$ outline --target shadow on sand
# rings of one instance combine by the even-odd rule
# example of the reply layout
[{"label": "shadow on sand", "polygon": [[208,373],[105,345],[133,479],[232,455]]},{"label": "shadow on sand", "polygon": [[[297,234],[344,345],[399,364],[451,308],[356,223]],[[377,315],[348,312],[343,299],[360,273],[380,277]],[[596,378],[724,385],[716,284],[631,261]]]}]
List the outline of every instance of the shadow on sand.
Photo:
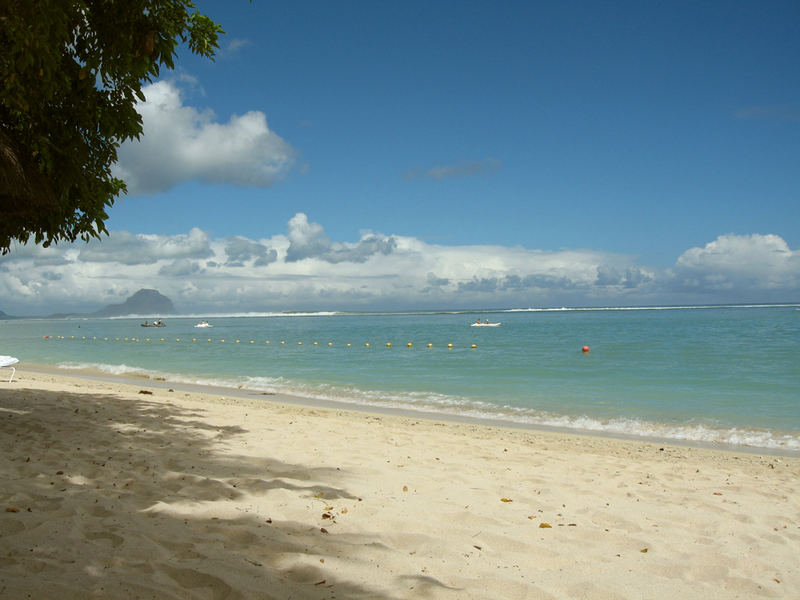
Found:
[{"label": "shadow on sand", "polygon": [[[245,431],[236,427],[214,427],[203,421],[201,413],[146,399],[131,401],[103,393],[76,394],[23,389],[23,384],[13,389],[0,389],[0,583],[0,597],[19,598],[371,598],[386,597],[362,584],[337,579],[323,560],[364,562],[376,540],[324,532],[317,523],[275,519],[264,514],[265,498],[314,504],[315,497],[330,503],[359,500],[336,484],[343,474],[334,469],[288,464],[266,457],[262,459],[219,453],[219,445]],[[260,496],[260,511],[247,502]]]}]

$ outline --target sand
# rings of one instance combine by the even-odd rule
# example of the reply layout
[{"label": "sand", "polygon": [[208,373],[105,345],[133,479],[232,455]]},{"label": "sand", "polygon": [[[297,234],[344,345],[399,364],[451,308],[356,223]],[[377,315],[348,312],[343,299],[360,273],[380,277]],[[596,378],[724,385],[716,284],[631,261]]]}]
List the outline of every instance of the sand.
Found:
[{"label": "sand", "polygon": [[147,380],[132,384],[41,372],[19,367],[14,383],[0,382],[0,598],[176,598],[501,599],[532,598],[799,598],[800,586],[800,458],[510,428],[298,405],[265,396],[237,398],[209,392],[162,388]]}]

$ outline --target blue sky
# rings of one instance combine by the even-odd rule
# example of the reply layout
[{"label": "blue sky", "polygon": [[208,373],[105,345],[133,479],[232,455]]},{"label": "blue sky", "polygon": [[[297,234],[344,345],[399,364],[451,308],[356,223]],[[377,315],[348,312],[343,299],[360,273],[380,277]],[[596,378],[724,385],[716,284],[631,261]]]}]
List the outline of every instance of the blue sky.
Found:
[{"label": "blue sky", "polygon": [[[176,70],[146,91],[144,142],[122,147],[119,173],[129,181],[130,195],[119,199],[109,214],[110,243],[60,246],[53,251],[66,264],[37,275],[25,261],[58,262],[44,251],[21,247],[5,266],[21,280],[4,291],[29,306],[49,305],[45,281],[70,282],[94,299],[114,300],[141,287],[156,287],[192,309],[253,308],[268,295],[274,308],[349,308],[483,306],[611,305],[800,300],[800,80],[798,76],[800,5],[796,2],[299,2],[289,4],[197,1],[197,6],[227,30],[215,63],[181,52]],[[204,304],[193,294],[202,281],[214,281],[219,294]],[[131,247],[150,262],[130,265]],[[78,290],[69,302],[79,307],[88,303]],[[102,275],[96,265],[114,265]],[[153,248],[172,248],[161,257]]]}]

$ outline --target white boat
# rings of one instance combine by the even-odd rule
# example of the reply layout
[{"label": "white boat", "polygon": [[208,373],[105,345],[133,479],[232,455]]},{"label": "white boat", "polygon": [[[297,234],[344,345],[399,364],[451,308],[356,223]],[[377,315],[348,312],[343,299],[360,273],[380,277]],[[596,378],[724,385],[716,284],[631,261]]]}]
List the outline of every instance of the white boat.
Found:
[{"label": "white boat", "polygon": [[489,323],[488,321],[486,322],[476,322],[471,324],[472,327],[497,327],[501,325],[503,323],[498,322],[494,323]]},{"label": "white boat", "polygon": [[193,327],[197,328],[210,328],[214,326],[204,320],[202,320]]}]

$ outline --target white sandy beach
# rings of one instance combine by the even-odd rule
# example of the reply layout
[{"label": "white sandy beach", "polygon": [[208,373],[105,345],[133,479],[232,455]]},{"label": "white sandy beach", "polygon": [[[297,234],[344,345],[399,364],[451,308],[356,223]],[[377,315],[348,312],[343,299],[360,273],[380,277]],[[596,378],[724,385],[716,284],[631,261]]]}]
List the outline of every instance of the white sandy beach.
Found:
[{"label": "white sandy beach", "polygon": [[21,366],[13,383],[0,381],[0,599],[97,598],[141,599],[340,598],[520,599],[525,598],[799,598],[800,587],[800,458],[717,450],[302,406],[263,396],[243,398],[157,387],[147,380],[131,385],[36,371]]}]

